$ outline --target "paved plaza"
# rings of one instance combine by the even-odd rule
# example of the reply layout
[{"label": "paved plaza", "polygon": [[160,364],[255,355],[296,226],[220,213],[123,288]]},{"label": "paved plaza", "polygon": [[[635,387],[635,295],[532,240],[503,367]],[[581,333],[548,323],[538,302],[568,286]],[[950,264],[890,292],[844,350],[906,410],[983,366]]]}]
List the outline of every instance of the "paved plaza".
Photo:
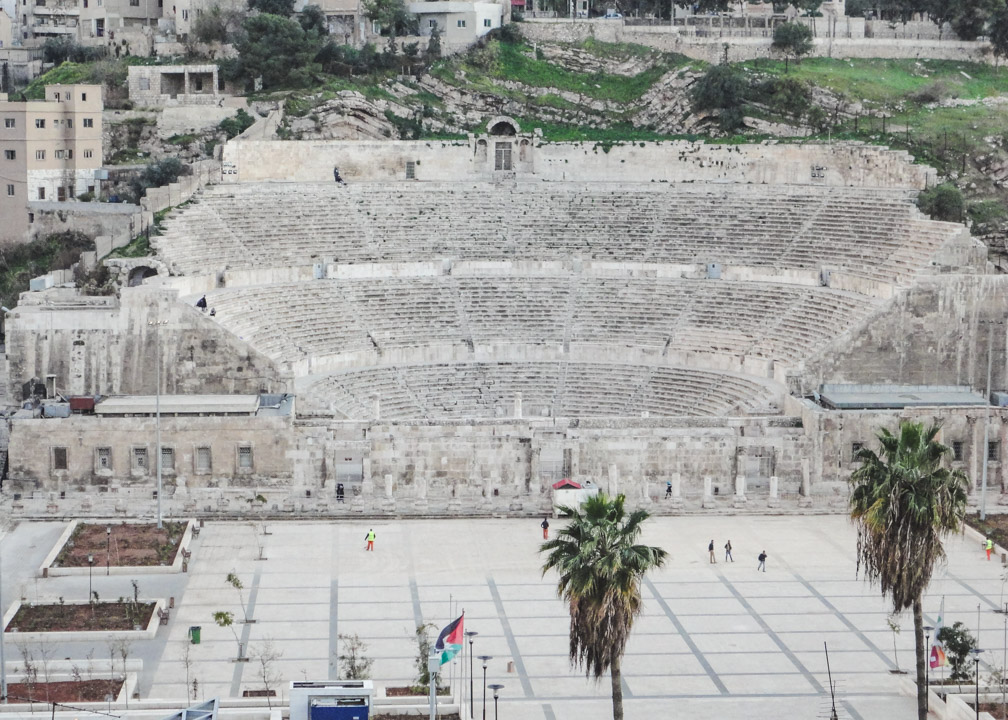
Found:
[{"label": "paved plaza", "polygon": [[[262,686],[257,663],[235,663],[235,636],[212,622],[213,611],[230,610],[241,620],[238,594],[224,581],[233,569],[244,582],[249,623],[235,626],[253,657],[268,640],[281,655],[275,667],[284,680],[336,678],[339,634],[358,634],[366,643],[376,685],[406,685],[414,679],[414,628],[422,621],[442,626],[464,608],[467,629],[476,630],[475,654],[490,654],[487,681],[502,683],[501,719],[590,720],[611,717],[608,677],[596,685],[568,666],[567,609],[555,595],[555,576],[540,576],[540,520],[465,519],[357,522],[270,522],[261,561],[252,524],[209,522],[193,543],[189,573],[138,577],[142,597],[175,597],[175,609],[154,640],[135,643],[131,656],[144,662],[139,682],[140,697],[186,701],[183,658],[191,625],[202,626],[202,643],[188,648],[201,697],[234,696]],[[855,533],[844,516],[717,516],[655,517],[643,538],[670,551],[668,566],[645,579],[643,613],[635,625],[623,666],[626,717],[741,718],[826,717],[829,709],[825,641],[842,718],[914,717],[914,699],[900,693],[885,601],[855,575]],[[932,624],[944,595],[947,624],[960,619],[975,631],[979,619],[986,661],[1001,665],[1005,616],[994,612],[1002,601],[1001,563],[986,561],[977,543],[956,536],[947,545],[951,562],[937,571],[924,610]],[[3,596],[6,606],[21,596],[41,600],[87,596],[87,576],[34,579],[35,570],[65,527],[63,523],[21,523],[3,537]],[[94,574],[93,583],[103,599],[132,595],[129,576]],[[900,668],[913,668],[912,617],[906,613],[896,642]],[[108,654],[104,644],[67,643],[54,654],[58,658]],[[378,534],[374,553],[365,552],[364,537],[370,526]],[[764,548],[769,556],[766,573],[756,572],[757,556]],[[725,563],[723,545],[731,538],[735,563]],[[718,564],[708,563],[707,544],[713,537]],[[13,647],[7,655],[11,670],[18,660]],[[477,659],[477,696],[482,681]]]}]

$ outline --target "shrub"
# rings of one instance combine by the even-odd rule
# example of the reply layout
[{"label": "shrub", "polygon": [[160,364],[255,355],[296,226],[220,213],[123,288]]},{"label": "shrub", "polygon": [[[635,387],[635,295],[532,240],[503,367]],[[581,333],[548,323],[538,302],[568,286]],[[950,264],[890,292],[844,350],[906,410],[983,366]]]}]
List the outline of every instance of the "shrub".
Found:
[{"label": "shrub", "polygon": [[218,127],[226,135],[227,139],[232,139],[243,132],[254,124],[255,120],[250,114],[243,109],[239,109],[234,117],[223,120]]},{"label": "shrub", "polygon": [[743,111],[747,86],[747,82],[740,70],[728,65],[711,66],[707,71],[691,88],[691,101],[694,112],[709,110],[719,111],[721,128],[727,131],[740,127],[743,122]]},{"label": "shrub", "polygon": [[179,159],[172,157],[147,165],[139,176],[130,182],[130,190],[132,194],[132,202],[137,203],[147,188],[164,186],[176,181],[181,175],[186,174],[185,168]]},{"label": "shrub", "polygon": [[964,201],[960,190],[950,183],[945,183],[923,191],[918,196],[917,204],[920,210],[934,219],[952,222],[962,222],[964,210]]},{"label": "shrub", "polygon": [[951,680],[956,681],[967,681],[973,678],[974,669],[969,657],[970,651],[977,647],[976,640],[962,622],[956,621],[952,627],[945,626],[941,628],[935,638],[944,645],[946,656],[951,667]]}]

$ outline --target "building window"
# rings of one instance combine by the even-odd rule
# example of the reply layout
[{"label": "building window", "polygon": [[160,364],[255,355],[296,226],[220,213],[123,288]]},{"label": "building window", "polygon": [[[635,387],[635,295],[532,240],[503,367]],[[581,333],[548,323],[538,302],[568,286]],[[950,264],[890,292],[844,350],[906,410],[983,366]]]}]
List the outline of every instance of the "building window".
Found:
[{"label": "building window", "polygon": [[145,77],[141,77],[143,78],[139,78],[139,89],[143,91],[150,90],[150,79]]},{"label": "building window", "polygon": [[35,118],[35,127],[38,129],[43,129],[47,126],[46,125],[45,119],[41,118],[37,118],[36,120]]},{"label": "building window", "polygon": [[44,200],[45,198],[45,188],[43,187],[39,187],[38,190],[38,199],[40,200]]},{"label": "building window", "polygon": [[4,150],[5,160],[16,160],[16,150]]},{"label": "building window", "polygon": [[67,447],[54,447],[52,450],[52,465],[54,470],[68,470],[68,462]]},{"label": "building window", "polygon": [[460,28],[465,28],[466,26],[466,20],[460,20],[457,20],[457,27]]},{"label": "building window", "polygon": [[161,463],[162,471],[174,472],[175,468],[175,453],[174,448],[161,446]]},{"label": "building window", "polygon": [[851,462],[856,462],[858,453],[864,446],[863,442],[856,441],[858,442],[852,442],[851,447]]},{"label": "building window", "polygon": [[89,149],[84,149],[83,154],[84,158],[92,158],[93,152],[93,151]]},{"label": "building window", "polygon": [[210,473],[212,469],[211,458],[211,449],[208,447],[196,447],[195,466],[195,473],[207,474]]},{"label": "building window", "polygon": [[112,470],[112,452],[110,447],[101,447],[96,449],[96,466],[98,470]]},{"label": "building window", "polygon": [[81,96],[81,101],[83,102],[87,101],[87,95],[86,93],[82,93]]},{"label": "building window", "polygon": [[60,149],[56,150],[55,151],[55,158],[58,159],[63,159],[65,154],[64,150]]},{"label": "building window", "polygon": [[83,121],[83,127],[86,128],[93,128],[93,118],[84,118]]},{"label": "building window", "polygon": [[16,123],[15,118],[5,118],[4,122],[5,124],[5,128],[11,129],[16,127]]},{"label": "building window", "polygon": [[132,454],[132,468],[134,472],[146,473],[148,466],[148,455],[146,447],[134,447]]},{"label": "building window", "polygon": [[60,202],[65,202],[67,198],[67,189],[63,186],[59,186],[57,189],[57,200]]},{"label": "building window", "polygon": [[484,26],[488,28],[491,27],[491,19],[489,18],[485,18],[483,22]]},{"label": "building window", "polygon": [[182,17],[183,21],[187,21],[189,18],[189,13],[188,9],[183,9],[182,13]]},{"label": "building window", "polygon": [[987,460],[993,462],[998,462],[1000,458],[1000,441],[989,441],[987,449]]},{"label": "building window", "polygon": [[953,441],[952,444],[953,457],[953,461],[958,462],[963,462],[963,455],[964,445],[963,441]]},{"label": "building window", "polygon": [[406,179],[415,179],[415,161],[406,161]]},{"label": "building window", "polygon": [[130,6],[133,7],[138,7],[139,5],[139,0],[130,0]]},{"label": "building window", "polygon": [[14,196],[15,192],[15,186],[12,184],[7,184],[7,195],[10,196]]},{"label": "building window", "polygon": [[39,160],[44,160],[46,156],[46,151],[44,150],[36,150],[36,159]]},{"label": "building window", "polygon": [[73,120],[68,118],[65,122],[66,126],[69,130],[73,128]]},{"label": "building window", "polygon": [[66,158],[69,159],[73,159],[73,150],[71,149],[67,149],[66,152]]},{"label": "building window", "polygon": [[253,468],[253,454],[251,446],[238,446],[238,471],[251,471]]},{"label": "building window", "polygon": [[434,19],[429,19],[429,28],[433,29],[437,27],[437,21]]}]

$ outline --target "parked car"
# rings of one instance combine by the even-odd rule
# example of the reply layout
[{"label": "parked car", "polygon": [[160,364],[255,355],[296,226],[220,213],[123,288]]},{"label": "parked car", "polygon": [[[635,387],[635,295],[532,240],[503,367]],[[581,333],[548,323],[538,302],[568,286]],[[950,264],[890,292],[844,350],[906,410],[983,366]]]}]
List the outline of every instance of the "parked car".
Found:
[{"label": "parked car", "polygon": [[617,11],[607,11],[603,19],[622,19],[623,15]]}]

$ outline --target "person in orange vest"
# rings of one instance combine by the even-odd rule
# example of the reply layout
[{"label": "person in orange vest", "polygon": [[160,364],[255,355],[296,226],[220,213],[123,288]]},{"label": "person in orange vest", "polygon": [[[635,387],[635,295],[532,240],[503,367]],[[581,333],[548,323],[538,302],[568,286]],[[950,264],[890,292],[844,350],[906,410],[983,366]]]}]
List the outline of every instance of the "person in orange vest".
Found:
[{"label": "person in orange vest", "polygon": [[374,543],[376,535],[373,529],[369,529],[368,533],[366,535],[366,539],[367,543],[366,548],[367,551],[374,551]]},{"label": "person in orange vest", "polygon": [[991,558],[991,556],[994,546],[993,540],[988,536],[986,540],[985,547],[988,562]]}]

